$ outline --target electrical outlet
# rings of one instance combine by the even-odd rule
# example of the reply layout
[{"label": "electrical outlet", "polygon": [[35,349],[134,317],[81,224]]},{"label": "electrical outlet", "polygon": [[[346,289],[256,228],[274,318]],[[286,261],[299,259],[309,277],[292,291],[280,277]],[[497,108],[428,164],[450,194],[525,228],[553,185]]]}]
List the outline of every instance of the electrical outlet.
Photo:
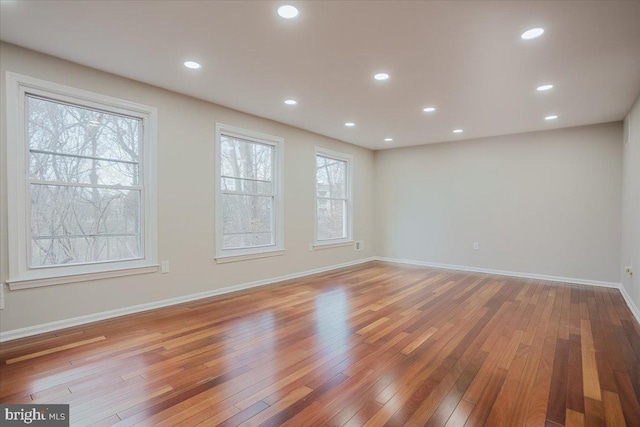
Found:
[{"label": "electrical outlet", "polygon": [[473,245],[473,250],[475,251],[479,251],[479,244],[478,242],[474,242]]},{"label": "electrical outlet", "polygon": [[361,241],[355,241],[355,249],[356,251],[360,251],[364,250],[364,241],[360,240]]},{"label": "electrical outlet", "polygon": [[309,250],[311,253],[314,249],[314,247],[313,243],[309,243],[308,251]]},{"label": "electrical outlet", "polygon": [[167,260],[161,262],[161,274],[165,274],[169,273],[169,261]]},{"label": "electrical outlet", "polygon": [[633,276],[633,270],[632,266],[627,266],[626,268],[625,266],[625,271],[629,276]]}]

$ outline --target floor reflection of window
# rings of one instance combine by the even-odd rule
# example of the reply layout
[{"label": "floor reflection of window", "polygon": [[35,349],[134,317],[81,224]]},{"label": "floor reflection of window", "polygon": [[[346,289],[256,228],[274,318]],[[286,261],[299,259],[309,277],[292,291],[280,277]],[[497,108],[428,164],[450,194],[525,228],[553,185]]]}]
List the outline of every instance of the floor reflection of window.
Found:
[{"label": "floor reflection of window", "polygon": [[275,352],[276,334],[277,329],[273,313],[269,311],[234,320],[225,329],[225,356],[217,359],[216,363],[221,363],[223,373],[246,364],[250,367],[260,365],[268,369],[273,368],[273,361]]},{"label": "floor reflection of window", "polygon": [[346,293],[343,289],[334,289],[319,295],[316,299],[316,327],[320,342],[321,347],[341,345],[346,344],[349,335],[348,318],[348,297]]}]

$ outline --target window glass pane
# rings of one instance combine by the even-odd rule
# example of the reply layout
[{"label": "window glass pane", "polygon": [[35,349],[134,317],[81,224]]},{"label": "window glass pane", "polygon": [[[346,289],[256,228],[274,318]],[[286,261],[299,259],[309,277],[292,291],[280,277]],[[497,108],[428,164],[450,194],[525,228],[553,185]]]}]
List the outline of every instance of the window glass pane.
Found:
[{"label": "window glass pane", "polygon": [[[31,267],[49,265],[66,264],[135,258],[141,257],[141,245],[140,204],[141,194],[140,190],[121,190],[81,187],[31,184],[31,232],[32,236]],[[86,245],[77,241],[84,240]]]},{"label": "window glass pane", "polygon": [[318,240],[322,240],[346,238],[346,201],[342,200],[317,198],[317,226]]},{"label": "window glass pane", "polygon": [[137,118],[127,117],[86,108],[28,96],[27,100],[28,114],[28,137],[30,150],[36,150],[98,158],[134,162],[138,162],[140,157],[139,144],[141,120]]},{"label": "window glass pane", "polygon": [[274,244],[273,239],[273,211],[274,197],[268,196],[255,196],[223,194],[223,248],[226,249],[268,245]]},{"label": "window glass pane", "polygon": [[[28,116],[29,177],[34,180],[51,182],[51,185],[30,184],[31,216],[30,267],[76,264],[142,258],[141,191],[97,188],[101,186],[141,186],[140,145],[141,119],[106,112],[27,95],[26,99]],[[84,185],[80,186],[55,185],[55,182]]]},{"label": "window glass pane", "polygon": [[221,134],[221,163],[220,167],[221,179],[221,187],[223,191],[242,193],[247,195],[223,194],[222,202],[223,208],[223,249],[247,248],[274,244],[273,215],[275,191],[273,180],[273,169],[275,149],[272,145],[258,143],[228,136]]},{"label": "window glass pane", "polygon": [[223,181],[222,185],[233,186],[242,189],[246,186],[250,186],[249,181],[254,181],[256,188],[261,188],[265,191],[261,186],[261,181],[263,188],[266,183],[272,182],[273,156],[274,147],[270,145],[261,144],[221,135],[221,177],[240,178],[245,181],[232,180],[232,183]]},{"label": "window glass pane", "polygon": [[138,164],[89,159],[60,155],[37,153],[31,152],[30,157],[30,178],[38,180],[100,185],[108,185],[131,186],[138,185]]},{"label": "window glass pane", "polygon": [[346,198],[346,175],[347,163],[344,161],[337,160],[321,156],[316,156],[316,188],[318,197],[339,198]]}]

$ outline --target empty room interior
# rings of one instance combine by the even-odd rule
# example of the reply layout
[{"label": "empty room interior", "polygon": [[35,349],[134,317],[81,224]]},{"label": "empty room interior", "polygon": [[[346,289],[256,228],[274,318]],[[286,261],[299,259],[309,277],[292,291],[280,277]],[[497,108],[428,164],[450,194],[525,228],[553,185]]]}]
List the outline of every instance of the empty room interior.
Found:
[{"label": "empty room interior", "polygon": [[0,425],[141,426],[640,426],[640,1],[59,1],[1,0],[0,7]]}]

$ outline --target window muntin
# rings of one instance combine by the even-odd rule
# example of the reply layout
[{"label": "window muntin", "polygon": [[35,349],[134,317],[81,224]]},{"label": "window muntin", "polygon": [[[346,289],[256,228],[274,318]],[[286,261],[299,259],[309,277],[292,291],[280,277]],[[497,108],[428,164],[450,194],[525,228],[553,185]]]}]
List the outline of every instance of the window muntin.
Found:
[{"label": "window muntin", "polygon": [[225,126],[218,124],[217,159],[217,188],[216,231],[217,235],[216,248],[216,257],[221,259],[225,258],[233,260],[235,256],[240,256],[242,260],[247,255],[282,251],[281,167],[282,143],[281,139]]},{"label": "window muntin", "polygon": [[350,217],[351,202],[350,197],[350,157],[317,149],[316,154],[316,243],[334,243],[351,240]]}]

